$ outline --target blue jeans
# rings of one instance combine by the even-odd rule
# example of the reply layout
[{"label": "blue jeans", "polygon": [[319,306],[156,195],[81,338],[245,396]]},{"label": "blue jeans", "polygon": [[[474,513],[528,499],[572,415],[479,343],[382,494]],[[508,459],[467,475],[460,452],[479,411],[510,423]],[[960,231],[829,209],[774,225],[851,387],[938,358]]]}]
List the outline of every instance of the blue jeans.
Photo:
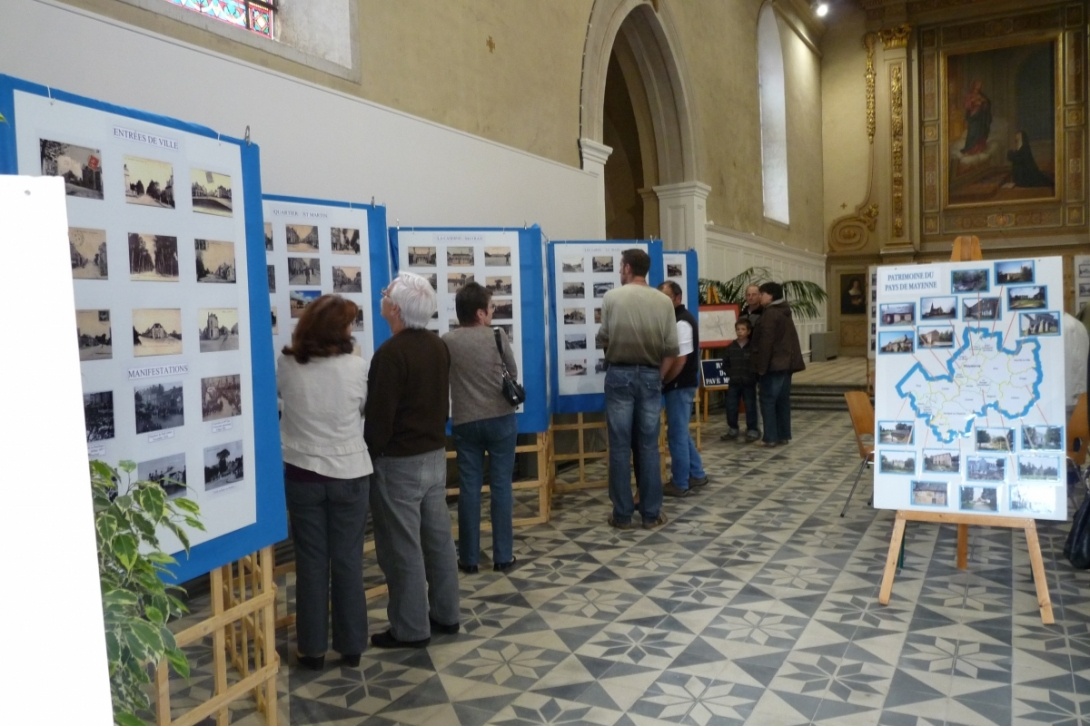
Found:
[{"label": "blue jeans", "polygon": [[680,489],[688,489],[690,479],[702,479],[706,476],[703,467],[701,457],[690,434],[689,428],[696,388],[679,388],[665,392],[664,398],[667,426],[667,438],[671,461],[671,474],[674,485]]},{"label": "blue jeans", "polygon": [[446,461],[445,448],[422,454],[400,457],[379,457],[374,460],[374,475],[371,488],[371,499],[377,560],[387,580],[389,593],[387,613],[392,635],[403,642],[430,638],[429,616],[443,625],[459,623],[459,589],[455,550],[445,495],[446,477]]},{"label": "blue jeans", "polygon": [[659,424],[662,407],[661,380],[658,366],[619,366],[611,365],[605,374],[605,402],[609,447],[609,493],[613,508],[613,518],[616,523],[631,522],[635,507],[633,501],[631,483],[630,452],[634,435],[638,444],[638,477],[640,515],[644,522],[654,522],[659,516],[663,497],[658,447]]},{"label": "blue jeans", "polygon": [[517,417],[513,412],[506,415],[463,423],[452,427],[453,442],[456,451],[460,482],[458,509],[459,536],[458,541],[459,561],[465,566],[478,565],[480,549],[481,492],[484,478],[484,459],[486,451],[489,456],[489,476],[491,498],[492,558],[494,564],[509,564],[513,558],[513,505],[512,484],[517,436]]},{"label": "blue jeans", "polygon": [[757,383],[748,384],[731,385],[727,388],[725,405],[728,430],[739,430],[739,401],[744,402],[746,419],[746,433],[755,433],[759,430],[758,419],[757,392]]},{"label": "blue jeans", "polygon": [[788,371],[770,371],[759,378],[759,394],[762,418],[764,426],[763,441],[769,443],[791,440],[790,394],[792,373]]}]

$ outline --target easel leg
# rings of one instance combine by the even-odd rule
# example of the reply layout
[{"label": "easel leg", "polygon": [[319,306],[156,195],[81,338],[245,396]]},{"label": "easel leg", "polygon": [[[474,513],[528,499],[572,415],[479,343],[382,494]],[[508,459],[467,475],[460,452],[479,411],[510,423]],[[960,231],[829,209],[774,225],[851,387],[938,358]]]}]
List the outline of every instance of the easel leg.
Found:
[{"label": "easel leg", "polygon": [[904,536],[906,522],[902,512],[898,511],[895,521],[878,600],[881,605],[888,605],[891,595],[896,568]]},{"label": "easel leg", "polygon": [[1025,527],[1026,540],[1030,558],[1032,571],[1040,609],[1043,624],[1053,624],[1054,620],[1047,579],[1042,558],[1035,521],[1029,520]]},{"label": "easel leg", "polygon": [[959,570],[966,570],[968,562],[968,524],[958,524],[957,529],[957,558],[956,565]]}]

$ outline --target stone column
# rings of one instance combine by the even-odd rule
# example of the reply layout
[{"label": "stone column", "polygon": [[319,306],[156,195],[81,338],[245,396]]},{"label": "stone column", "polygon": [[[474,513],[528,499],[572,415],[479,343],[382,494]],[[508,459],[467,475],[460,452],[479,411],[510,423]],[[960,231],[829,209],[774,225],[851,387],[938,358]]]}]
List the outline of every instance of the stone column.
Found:
[{"label": "stone column", "polygon": [[697,181],[654,186],[653,188],[658,197],[660,210],[660,231],[665,250],[679,250],[695,249],[700,260],[706,259],[706,225],[707,219],[706,200],[711,188],[707,185]]},{"label": "stone column", "polygon": [[596,230],[588,231],[588,236],[605,240],[606,234],[605,205],[605,182],[604,167],[613,149],[610,147],[588,138],[581,138],[580,143],[583,170],[598,176],[599,182],[596,186],[597,198],[595,208],[598,215]]}]

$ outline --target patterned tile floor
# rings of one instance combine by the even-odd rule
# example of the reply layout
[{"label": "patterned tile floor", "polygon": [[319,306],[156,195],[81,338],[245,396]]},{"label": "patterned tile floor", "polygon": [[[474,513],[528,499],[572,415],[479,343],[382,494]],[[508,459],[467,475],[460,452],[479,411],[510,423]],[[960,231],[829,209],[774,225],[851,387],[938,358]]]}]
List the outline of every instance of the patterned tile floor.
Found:
[{"label": "patterned tile floor", "polygon": [[[908,524],[905,566],[898,574],[889,606],[876,602],[892,524],[892,513],[868,508],[869,483],[861,487],[845,519],[837,517],[859,461],[846,412],[801,411],[794,414],[795,439],[789,447],[767,450],[717,440],[723,425],[717,418],[705,430],[704,459],[712,483],[687,499],[666,499],[667,525],[657,530],[616,531],[607,526],[608,497],[602,489],[558,496],[551,523],[515,531],[518,566],[505,575],[486,571],[462,578],[462,634],[435,637],[427,650],[367,650],[358,669],[332,666],[319,673],[293,668],[289,632],[280,632],[280,720],[294,724],[890,724],[1090,724],[1090,573],[1073,571],[1061,553],[1068,525],[1042,522],[1039,527],[1057,623],[1041,625],[1023,533],[1005,529],[971,528],[969,569],[955,569],[956,532],[952,526]],[[369,604],[371,632],[385,630],[385,598]],[[210,678],[199,665],[185,691],[202,692]],[[233,720],[257,724],[261,717],[242,707]]]}]

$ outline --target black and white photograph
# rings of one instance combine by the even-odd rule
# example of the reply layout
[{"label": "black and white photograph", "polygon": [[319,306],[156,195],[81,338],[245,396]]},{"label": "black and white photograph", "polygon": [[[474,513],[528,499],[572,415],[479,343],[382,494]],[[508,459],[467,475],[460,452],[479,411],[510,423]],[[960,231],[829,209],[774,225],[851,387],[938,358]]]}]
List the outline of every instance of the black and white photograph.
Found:
[{"label": "black and white photograph", "polygon": [[973,481],[1000,482],[1005,481],[1007,456],[985,455],[967,455],[966,464],[965,479]]},{"label": "black and white photograph", "polygon": [[168,282],[177,282],[179,278],[178,247],[177,237],[173,236],[150,234],[128,233],[128,252],[131,281]]},{"label": "black and white photograph", "polygon": [[584,257],[581,255],[567,255],[562,258],[562,272],[567,273],[580,273],[584,272]]},{"label": "black and white photograph", "polygon": [[1057,455],[1033,454],[1023,454],[1017,457],[1018,477],[1021,480],[1058,482],[1062,471],[1066,474],[1066,469],[1061,469],[1061,458]]},{"label": "black and white photograph", "polygon": [[923,506],[946,507],[948,498],[948,484],[940,481],[925,481],[911,480],[911,501],[913,505]]},{"label": "black and white photograph", "polygon": [[1090,278],[1090,262],[1079,262],[1077,276],[1080,278]]},{"label": "black and white photograph", "polygon": [[1001,306],[999,297],[988,297],[984,298],[976,297],[968,297],[962,299],[962,318],[966,321],[993,321],[999,318]]},{"label": "black and white photograph", "polygon": [[199,239],[195,239],[196,280],[200,283],[225,283],[234,284],[236,279],[235,247],[234,242]]},{"label": "black and white photograph", "polygon": [[270,310],[271,316],[271,327],[273,335],[278,335],[278,315],[276,306],[271,306]]},{"label": "black and white photograph", "polygon": [[593,256],[592,261],[592,272],[597,273],[610,273],[614,272],[614,257],[607,255],[602,255],[600,256]]},{"label": "black and white photograph", "polygon": [[587,360],[584,358],[580,359],[566,360],[564,363],[564,372],[565,376],[587,376]]},{"label": "black and white photograph", "polygon": [[321,286],[321,266],[319,258],[287,257],[288,264],[289,284],[295,286],[301,285],[312,286]]},{"label": "black and white photograph", "polygon": [[210,421],[238,416],[242,414],[241,387],[241,380],[238,374],[214,376],[201,379],[202,421]]},{"label": "black and white photograph", "polygon": [[72,277],[76,279],[95,280],[108,280],[108,262],[106,236],[105,230],[74,227],[68,227],[68,233],[70,249]]},{"label": "black and white photograph", "polygon": [[914,440],[913,436],[914,424],[912,420],[893,420],[889,421],[879,421],[877,424],[878,440],[880,444],[911,445]]},{"label": "black and white photograph", "polygon": [[331,249],[334,254],[349,255],[357,255],[361,252],[360,233],[359,229],[353,228],[332,227],[331,230]]},{"label": "black and white photograph", "polygon": [[133,354],[137,357],[142,357],[181,354],[183,349],[181,318],[181,310],[177,308],[147,308],[132,310],[133,334]]},{"label": "black and white photograph", "polygon": [[438,292],[437,273],[431,273],[421,275],[428,281],[432,288]]},{"label": "black and white photograph", "polygon": [[612,282],[607,282],[599,281],[593,283],[593,298],[600,298],[604,297],[606,293],[613,289],[615,284]]},{"label": "black and white photograph", "polygon": [[595,339],[595,349],[604,351],[606,347],[604,342],[596,336]]},{"label": "black and white photograph", "polygon": [[266,222],[264,225],[264,231],[265,247],[266,251],[273,251],[274,247],[274,241],[273,228],[271,223]]},{"label": "black and white photograph", "polygon": [[126,203],[151,207],[175,209],[175,202],[173,183],[173,165],[169,162],[128,155],[123,157],[124,186]]},{"label": "black and white photograph", "polygon": [[581,325],[586,323],[586,319],[585,310],[581,307],[571,307],[563,309],[563,322],[567,325]]},{"label": "black and white photograph", "polygon": [[980,269],[955,270],[951,272],[951,281],[952,291],[956,293],[985,292],[989,290],[989,271],[985,268]]},{"label": "black and white photograph", "polygon": [[593,310],[593,320],[595,324],[601,324],[602,311],[601,307],[595,307]]},{"label": "black and white photograph", "polygon": [[471,266],[475,265],[475,258],[473,248],[468,246],[451,246],[447,248],[447,265],[452,267],[457,266]]},{"label": "black and white photograph", "polygon": [[357,266],[332,266],[333,289],[336,293],[344,293],[353,292],[358,293],[362,292],[362,276],[361,267]]},{"label": "black and white photograph", "polygon": [[234,308],[200,308],[198,314],[200,351],[203,353],[239,350],[239,333],[238,310]]},{"label": "black and white photograph", "polygon": [[667,270],[666,274],[668,278],[680,278],[683,274],[683,265],[676,263],[669,263],[665,266]]},{"label": "black and white photograph", "polygon": [[46,139],[39,139],[40,145],[41,176],[56,176],[64,178],[66,195],[88,199],[104,200],[102,178],[102,155],[100,150]]},{"label": "black and white photograph", "polygon": [[1019,313],[1019,333],[1023,336],[1059,336],[1061,332],[1061,314],[1056,311],[1042,311],[1038,313]]},{"label": "black and white photograph", "polygon": [[508,339],[508,340],[512,340],[513,336],[513,324],[494,324],[493,328],[498,328],[504,332]]},{"label": "black and white photograph", "polygon": [[1010,492],[1010,511],[1015,512],[1024,512],[1031,515],[1040,514],[1051,514],[1055,508],[1056,490],[1053,486],[1041,485],[1027,485],[1019,484],[1011,487]]},{"label": "black and white photograph", "polygon": [[181,382],[161,383],[162,382],[134,387],[134,405],[136,433],[141,434],[184,426],[184,407],[183,386]]},{"label": "black and white photograph", "polygon": [[462,287],[471,282],[475,282],[475,275],[472,273],[447,273],[447,293],[456,294]]},{"label": "black and white photograph", "polygon": [[915,451],[903,450],[888,450],[882,449],[878,455],[879,471],[884,474],[915,474],[916,470],[916,455]]},{"label": "black and white photograph", "polygon": [[513,290],[512,283],[512,277],[508,275],[506,276],[491,276],[487,277],[485,287],[495,295],[511,295]]},{"label": "black and white photograph", "polygon": [[944,296],[940,297],[925,297],[920,299],[920,316],[921,320],[953,320],[957,318],[957,301],[956,297],[950,296]]},{"label": "black and white photograph", "polygon": [[909,354],[914,352],[914,336],[911,332],[897,331],[891,331],[887,332],[880,332],[878,338],[878,349],[880,354]]},{"label": "black and white photograph", "polygon": [[1008,310],[1042,309],[1047,307],[1048,303],[1047,286],[1011,286],[1007,288],[1007,300]]},{"label": "black and white photograph", "polygon": [[490,246],[484,248],[484,263],[486,267],[509,267],[511,264],[511,248],[507,246]]},{"label": "black and white photograph", "polygon": [[358,306],[356,317],[353,323],[352,331],[365,331],[365,320],[364,311],[362,306]]},{"label": "black and white photograph", "polygon": [[948,474],[960,471],[960,450],[928,449],[923,449],[922,468],[922,472],[927,473],[935,473]]},{"label": "black and white photograph", "polygon": [[204,449],[204,483],[206,492],[241,481],[244,475],[242,440],[224,444],[214,445]]},{"label": "black and white photograph", "polygon": [[1085,297],[1090,296],[1090,283],[1081,283],[1081,281],[1078,285],[1078,293],[1079,297]]},{"label": "black and white photograph", "polygon": [[1002,451],[1009,452],[1014,450],[1014,429],[1006,427],[980,427],[975,429],[975,445],[977,451]]},{"label": "black and white photograph", "polygon": [[1013,283],[1032,283],[1035,281],[1034,272],[1034,262],[1031,260],[1008,260],[995,263],[995,279],[997,284],[1001,285]]},{"label": "black and white photograph", "polygon": [[78,340],[79,346],[79,357],[81,361],[103,360],[112,358],[112,334],[109,309],[76,310]]},{"label": "black and white photograph", "polygon": [[996,487],[961,485],[960,490],[960,507],[961,511],[998,512],[998,493]]},{"label": "black and white photograph", "polygon": [[87,393],[83,394],[86,437],[87,442],[91,442],[112,439],[115,435],[113,391],[107,391]]},{"label": "black and white photograph", "polygon": [[585,288],[583,282],[563,282],[563,298],[568,299],[580,299],[585,298]]},{"label": "black and white photograph", "polygon": [[268,287],[271,294],[276,292],[276,283],[275,266],[271,264],[267,264],[267,269]]},{"label": "black and white photograph", "polygon": [[229,175],[214,171],[192,168],[190,172],[191,181],[192,203],[194,212],[229,217],[233,215],[232,194],[232,181]]},{"label": "black and white photograph", "polygon": [[317,253],[319,249],[319,232],[317,226],[297,224],[287,224],[286,229],[286,248],[288,252],[303,253]]},{"label": "black and white photograph", "polygon": [[160,485],[170,499],[186,496],[187,486],[185,456],[183,452],[137,463],[137,475],[140,480],[152,481]]},{"label": "black and white photograph", "polygon": [[934,325],[922,326],[917,329],[917,338],[918,348],[923,349],[931,349],[954,348],[955,331],[952,325],[947,324],[945,325]]},{"label": "black and white photograph", "polygon": [[437,264],[437,248],[433,246],[410,246],[407,251],[409,265],[415,267],[435,267]]},{"label": "black and white photograph", "polygon": [[493,319],[513,319],[513,299],[493,298],[494,309],[493,314]]},{"label": "black and white photograph", "polygon": [[1062,426],[1040,424],[1036,425],[1022,425],[1022,450],[1064,450],[1066,446]]},{"label": "black and white photograph", "polygon": [[318,299],[321,295],[321,290],[293,290],[289,292],[290,310],[290,318],[295,319],[301,317],[303,309],[311,302]]},{"label": "black and white photograph", "polygon": [[564,339],[564,344],[565,350],[585,350],[587,347],[587,337],[585,333],[578,333],[576,334],[565,334]]},{"label": "black and white photograph", "polygon": [[603,356],[596,359],[594,371],[595,374],[601,374],[606,372],[608,368],[608,364]]},{"label": "black and white photograph", "polygon": [[887,303],[879,305],[879,320],[882,326],[899,325],[911,325],[915,323],[915,303]]}]

